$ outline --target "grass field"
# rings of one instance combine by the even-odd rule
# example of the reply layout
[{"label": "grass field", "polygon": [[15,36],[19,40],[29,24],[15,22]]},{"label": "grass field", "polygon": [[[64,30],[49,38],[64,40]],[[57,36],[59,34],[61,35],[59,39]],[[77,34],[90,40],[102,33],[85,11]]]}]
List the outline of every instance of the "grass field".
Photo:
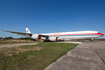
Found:
[{"label": "grass field", "polygon": [[11,39],[9,40],[0,40],[0,44],[7,44],[20,43],[31,43],[36,41],[28,40],[23,40],[15,39]]},{"label": "grass field", "polygon": [[76,46],[78,45],[76,44],[72,44],[66,43],[68,44],[62,43],[40,43],[36,45],[24,46],[17,47],[5,48],[1,48],[0,51],[0,70],[42,70],[44,69],[53,62],[55,61],[62,56],[72,49]]}]

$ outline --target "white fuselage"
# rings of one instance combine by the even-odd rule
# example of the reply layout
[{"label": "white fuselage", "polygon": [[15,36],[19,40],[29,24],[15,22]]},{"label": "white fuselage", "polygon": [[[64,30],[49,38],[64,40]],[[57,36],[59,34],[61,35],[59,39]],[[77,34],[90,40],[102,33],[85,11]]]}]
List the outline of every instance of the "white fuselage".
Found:
[{"label": "white fuselage", "polygon": [[[54,33],[46,33],[41,35],[49,35],[51,37],[58,37],[58,39],[86,39],[97,38],[103,36],[103,34],[98,32],[99,31],[77,31],[73,32],[68,32]],[[44,39],[43,36],[42,38]]]}]

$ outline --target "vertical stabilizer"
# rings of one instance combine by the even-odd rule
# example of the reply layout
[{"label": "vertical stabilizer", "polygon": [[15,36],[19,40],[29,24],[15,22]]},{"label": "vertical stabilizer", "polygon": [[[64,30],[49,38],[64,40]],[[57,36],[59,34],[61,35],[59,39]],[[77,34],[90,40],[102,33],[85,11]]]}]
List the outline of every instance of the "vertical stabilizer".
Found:
[{"label": "vertical stabilizer", "polygon": [[31,33],[27,27],[26,29],[26,33]]}]

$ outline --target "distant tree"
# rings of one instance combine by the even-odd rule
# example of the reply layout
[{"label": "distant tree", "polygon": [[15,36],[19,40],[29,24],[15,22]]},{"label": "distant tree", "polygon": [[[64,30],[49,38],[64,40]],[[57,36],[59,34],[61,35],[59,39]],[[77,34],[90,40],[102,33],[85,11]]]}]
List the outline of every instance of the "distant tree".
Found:
[{"label": "distant tree", "polygon": [[5,38],[0,37],[0,40],[3,40]]},{"label": "distant tree", "polygon": [[9,37],[9,39],[13,39],[13,37]]},{"label": "distant tree", "polygon": [[13,37],[5,37],[6,40],[13,39]]},{"label": "distant tree", "polygon": [[3,39],[1,36],[0,39]]},{"label": "distant tree", "polygon": [[24,38],[23,37],[19,38],[23,40]]},{"label": "distant tree", "polygon": [[26,37],[22,38],[24,37],[19,38],[22,40],[31,40],[33,38]]}]

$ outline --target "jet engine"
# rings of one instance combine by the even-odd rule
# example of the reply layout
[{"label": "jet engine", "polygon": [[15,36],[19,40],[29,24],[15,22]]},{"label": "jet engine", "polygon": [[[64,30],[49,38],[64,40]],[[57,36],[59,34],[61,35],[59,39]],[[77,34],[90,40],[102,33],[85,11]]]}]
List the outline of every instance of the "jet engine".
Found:
[{"label": "jet engine", "polygon": [[34,34],[34,36],[33,34],[31,38],[36,39],[41,39],[41,35],[39,34]]},{"label": "jet engine", "polygon": [[58,39],[58,37],[49,37],[48,39],[51,41],[57,41]]}]

